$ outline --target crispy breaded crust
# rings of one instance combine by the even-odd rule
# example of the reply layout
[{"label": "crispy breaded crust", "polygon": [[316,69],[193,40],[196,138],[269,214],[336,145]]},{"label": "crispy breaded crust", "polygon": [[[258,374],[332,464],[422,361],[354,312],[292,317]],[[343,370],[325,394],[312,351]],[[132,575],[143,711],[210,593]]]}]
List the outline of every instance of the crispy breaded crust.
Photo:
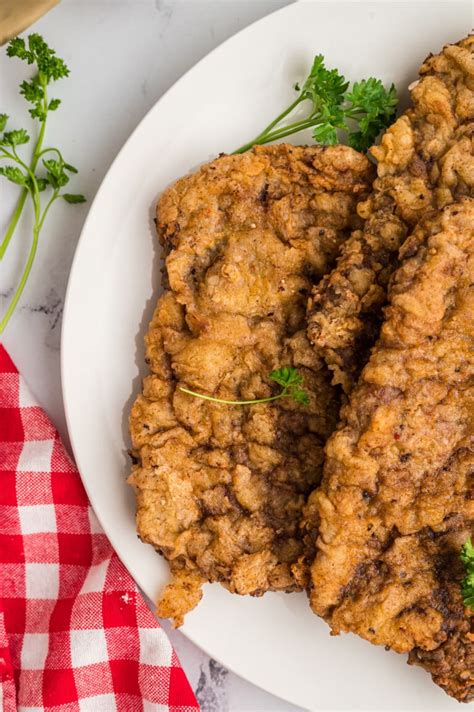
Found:
[{"label": "crispy breaded crust", "polygon": [[[307,342],[305,323],[306,302],[311,287],[334,262],[341,243],[360,222],[355,209],[358,198],[368,194],[374,171],[367,158],[346,147],[296,147],[281,145],[255,149],[243,155],[221,157],[173,185],[163,194],[157,209],[157,230],[166,254],[167,289],[159,300],[145,343],[150,372],[129,418],[136,464],[129,479],[137,493],[137,526],[140,536],[168,558],[175,578],[157,607],[160,615],[172,616],[177,625],[200,598],[202,581],[219,581],[234,593],[260,595],[269,590],[294,590],[299,586],[290,569],[302,552],[298,521],[306,497],[320,479],[324,442],[337,423],[339,400],[326,367]],[[289,399],[246,407],[213,403],[182,393],[180,386],[225,399],[255,399],[270,396],[280,389],[267,378],[270,371],[283,366],[297,366],[311,400],[308,408]]]},{"label": "crispy breaded crust", "polygon": [[401,250],[402,265],[395,274],[389,292],[389,304],[380,337],[342,414],[342,422],[327,444],[322,488],[311,495],[309,509],[319,530],[316,557],[311,569],[311,606],[316,613],[326,618],[335,633],[349,631],[399,652],[410,652],[410,661],[424,666],[447,693],[463,701],[474,699],[474,638],[471,629],[474,614],[463,607],[459,583],[464,571],[459,559],[460,548],[474,528],[474,199],[464,199],[424,218]]},{"label": "crispy breaded crust", "polygon": [[398,251],[407,234],[430,209],[442,207],[464,196],[473,196],[474,180],[474,35],[454,45],[447,45],[440,54],[427,58],[420,70],[420,79],[411,92],[412,106],[386,132],[380,145],[372,148],[371,152],[378,162],[377,176],[371,196],[358,206],[358,212],[366,221],[364,229],[356,232],[345,244],[335,269],[315,287],[308,309],[308,336],[333,371],[335,383],[340,383],[346,392],[350,391],[378,333],[388,281],[398,263]]}]

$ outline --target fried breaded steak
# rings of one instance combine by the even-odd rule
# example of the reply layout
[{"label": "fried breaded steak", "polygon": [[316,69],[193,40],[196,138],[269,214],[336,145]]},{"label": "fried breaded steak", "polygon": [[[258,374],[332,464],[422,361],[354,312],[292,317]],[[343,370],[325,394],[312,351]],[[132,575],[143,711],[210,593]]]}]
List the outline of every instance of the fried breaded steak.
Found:
[{"label": "fried breaded steak", "polygon": [[[173,577],[158,606],[158,613],[181,624],[184,614],[199,602],[202,582],[219,581],[234,593],[260,595],[268,590],[295,590],[299,585],[290,568],[303,551],[298,529],[304,500],[320,479],[324,444],[338,420],[339,397],[330,383],[329,372],[307,341],[305,315],[308,292],[334,263],[340,244],[360,222],[355,210],[356,201],[368,194],[374,171],[366,157],[347,147],[299,147],[276,145],[217,159],[174,184],[163,195],[157,208],[157,231],[166,254],[165,275],[167,289],[160,298],[145,342],[150,372],[133,407],[130,422],[135,464],[129,479],[137,494],[137,526],[140,537],[161,552],[169,560]],[[234,406],[206,401],[181,392],[180,387],[223,399],[253,400],[276,394],[279,389],[267,377],[272,370],[285,366],[297,367],[311,402],[308,408],[288,399],[258,405]]]},{"label": "fried breaded steak", "polygon": [[358,206],[358,212],[366,221],[363,230],[357,231],[345,244],[335,269],[315,288],[308,310],[308,336],[333,371],[335,383],[340,383],[348,393],[367,358],[369,347],[373,344],[380,328],[381,310],[386,298],[386,285],[398,262],[398,251],[406,236],[428,210],[442,207],[464,196],[473,196],[474,178],[473,134],[474,128],[474,35],[454,45],[447,45],[440,54],[427,58],[420,70],[420,79],[411,92],[412,106],[388,129],[379,145],[372,148],[371,152],[378,162],[377,177],[370,197]]},{"label": "fried breaded steak", "polygon": [[342,414],[342,424],[328,441],[322,487],[311,496],[309,510],[319,531],[316,557],[311,568],[310,600],[313,611],[327,619],[334,632],[349,631],[399,652],[410,652],[410,662],[422,665],[448,694],[464,702],[474,698],[474,614],[462,605],[460,582],[464,571],[459,559],[461,546],[474,531],[474,199],[464,199],[430,215],[422,221],[401,249],[402,265],[395,274],[389,292],[389,304],[380,337]]}]

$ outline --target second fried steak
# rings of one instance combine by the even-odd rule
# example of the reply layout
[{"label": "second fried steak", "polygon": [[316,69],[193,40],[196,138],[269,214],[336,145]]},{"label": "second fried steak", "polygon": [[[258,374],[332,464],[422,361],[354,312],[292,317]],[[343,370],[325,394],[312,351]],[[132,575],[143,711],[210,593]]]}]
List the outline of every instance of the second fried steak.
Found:
[{"label": "second fried steak", "polygon": [[372,148],[371,153],[378,160],[377,176],[369,199],[358,206],[359,214],[366,220],[363,231],[357,230],[345,244],[335,269],[314,288],[308,314],[308,336],[334,373],[334,382],[341,384],[346,392],[350,392],[377,336],[380,327],[382,306],[385,302],[387,284],[398,263],[398,251],[407,235],[424,215],[434,208],[441,208],[460,198],[474,195],[474,35],[452,45],[446,45],[439,54],[428,57],[420,69],[420,79],[411,91],[412,106],[383,134],[381,144]]},{"label": "second fried steak", "polygon": [[[303,551],[297,528],[306,496],[320,480],[324,443],[336,425],[339,402],[326,367],[306,341],[305,311],[308,292],[333,264],[341,243],[360,222],[354,205],[368,193],[373,175],[367,158],[346,147],[297,147],[280,145],[255,149],[241,156],[222,156],[169,188],[160,200],[157,213],[157,231],[165,251],[168,288],[160,298],[145,342],[150,371],[131,413],[131,431],[136,462],[130,480],[137,492],[137,531],[169,560],[174,579],[160,601],[158,612],[180,624],[184,614],[198,603],[204,581],[219,581],[235,593],[259,595],[268,590],[294,590],[299,585],[291,570]],[[269,371],[284,366],[297,366],[311,400],[308,407],[286,400],[243,407],[209,402],[183,393],[180,386],[223,399],[258,399],[276,393],[268,378]]]},{"label": "second fried steak", "polygon": [[342,422],[327,444],[323,482],[311,497],[309,509],[319,530],[316,558],[311,568],[312,582],[310,597],[313,610],[328,621],[334,632],[354,632],[372,642],[410,653],[410,661],[428,669],[435,682],[460,701],[474,700],[474,612],[463,606],[460,582],[464,573],[459,556],[462,544],[474,533],[474,220],[474,199],[465,199],[425,216],[401,249],[402,264],[392,279],[382,333],[342,414]]}]

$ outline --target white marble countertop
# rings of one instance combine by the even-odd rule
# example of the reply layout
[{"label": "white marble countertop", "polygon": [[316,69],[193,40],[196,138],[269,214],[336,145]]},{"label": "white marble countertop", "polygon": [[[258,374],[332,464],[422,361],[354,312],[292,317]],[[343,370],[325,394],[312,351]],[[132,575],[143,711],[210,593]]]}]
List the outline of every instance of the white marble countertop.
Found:
[{"label": "white marble countertop", "polygon": [[[71,191],[87,194],[89,204],[117,152],[134,127],[162,94],[188,69],[222,41],[255,20],[291,2],[284,0],[64,0],[34,27],[65,58],[71,70],[71,79],[58,84],[55,94],[63,100],[63,105],[48,125],[49,135],[80,172],[71,185]],[[24,295],[4,335],[3,342],[68,445],[60,382],[60,332],[64,293],[75,248],[88,207],[56,205],[41,235],[38,256]],[[178,632],[171,631],[170,635],[204,712],[296,712],[296,708],[260,690],[220,666]],[[17,86],[25,76],[24,64],[6,58],[4,49],[0,49],[0,111],[8,113],[18,126],[30,126],[24,100],[19,96]],[[4,311],[25,261],[31,235],[27,217],[19,227],[0,271],[0,311]],[[0,235],[7,224],[16,194],[14,187],[0,180]]]}]

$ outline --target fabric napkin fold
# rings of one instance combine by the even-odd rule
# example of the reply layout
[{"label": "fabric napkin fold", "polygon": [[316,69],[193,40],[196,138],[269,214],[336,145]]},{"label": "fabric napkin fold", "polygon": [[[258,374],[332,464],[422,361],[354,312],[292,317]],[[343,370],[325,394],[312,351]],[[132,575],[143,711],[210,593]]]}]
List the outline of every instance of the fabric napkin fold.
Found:
[{"label": "fabric napkin fold", "polygon": [[0,344],[0,711],[5,712],[136,712],[197,712],[199,707],[167,635],[145,603],[132,579],[111,547],[90,506],[77,471],[62,445],[57,432],[35,401],[4,348]]}]

